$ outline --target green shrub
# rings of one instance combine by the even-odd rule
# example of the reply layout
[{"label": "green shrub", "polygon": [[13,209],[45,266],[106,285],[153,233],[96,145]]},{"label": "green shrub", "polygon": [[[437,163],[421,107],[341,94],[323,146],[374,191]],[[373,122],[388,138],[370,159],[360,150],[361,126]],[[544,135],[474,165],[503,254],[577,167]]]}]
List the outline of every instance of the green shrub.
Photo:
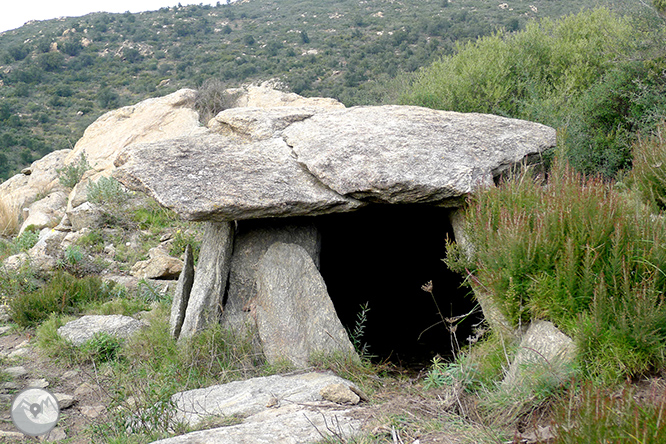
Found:
[{"label": "green shrub", "polygon": [[113,295],[111,287],[103,283],[99,278],[91,276],[79,279],[65,272],[56,272],[44,286],[34,291],[19,294],[13,297],[10,302],[10,314],[15,323],[23,327],[34,327],[49,317],[50,313],[69,314],[77,314],[87,303],[100,302],[110,299]]},{"label": "green shrub", "polygon": [[558,144],[564,147],[570,163],[579,171],[613,177],[618,171],[631,166],[631,147],[637,131],[649,133],[666,114],[666,80],[660,73],[664,70],[663,32],[660,27],[648,26],[643,22],[635,22],[601,8],[565,17],[557,21],[547,20],[529,22],[523,31],[512,33],[502,31],[464,44],[457,44],[455,54],[444,57],[415,75],[413,83],[401,99],[403,103],[455,111],[490,113],[535,121],[561,129]]},{"label": "green shrub", "polygon": [[97,363],[101,363],[116,360],[124,341],[123,339],[113,336],[105,332],[98,332],[90,339],[80,346],[80,351],[85,360],[93,361]]},{"label": "green shrub", "polygon": [[61,169],[55,169],[59,176],[59,181],[61,185],[72,189],[81,179],[86,172],[91,169],[91,168],[84,153],[82,153],[77,163],[72,163]]},{"label": "green shrub", "polygon": [[663,387],[655,385],[638,394],[633,386],[628,385],[615,392],[599,389],[587,383],[580,391],[572,390],[569,397],[563,401],[557,410],[556,419],[558,426],[554,443],[559,444],[616,443],[620,444],[627,443],[655,444],[666,442],[666,393]]},{"label": "green shrub", "polygon": [[545,186],[529,174],[514,177],[497,187],[480,192],[472,199],[466,213],[467,232],[475,248],[471,261],[454,245],[450,244],[447,262],[451,268],[464,273],[472,272],[471,283],[490,293],[495,303],[513,325],[518,326],[534,319],[549,319],[577,340],[583,371],[611,381],[621,376],[645,373],[666,363],[663,350],[666,345],[666,307],[662,300],[666,287],[666,245],[664,221],[630,205],[610,186],[599,179],[586,179],[558,161]]},{"label": "green shrub", "polygon": [[97,182],[90,182],[87,187],[87,200],[92,203],[99,204],[123,204],[127,199],[127,193],[120,183],[114,177],[100,177]]},{"label": "green shrub", "polygon": [[666,123],[664,123],[658,129],[654,136],[639,137],[634,146],[633,157],[634,155],[634,164],[632,172],[636,185],[646,200],[660,210],[666,209],[666,139],[664,139],[663,131],[666,131]]},{"label": "green shrub", "polygon": [[28,251],[38,242],[39,238],[39,231],[34,226],[30,226],[25,229],[14,241],[15,251],[20,252]]}]

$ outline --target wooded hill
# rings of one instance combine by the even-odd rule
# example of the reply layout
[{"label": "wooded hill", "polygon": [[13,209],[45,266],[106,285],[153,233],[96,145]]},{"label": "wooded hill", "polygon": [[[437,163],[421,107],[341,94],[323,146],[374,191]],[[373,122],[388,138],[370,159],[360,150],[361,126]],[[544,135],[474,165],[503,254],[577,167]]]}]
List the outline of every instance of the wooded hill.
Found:
[{"label": "wooded hill", "polygon": [[[370,0],[361,2],[348,0],[250,0],[230,4],[179,6],[136,14],[95,13],[83,16],[28,23],[21,28],[0,34],[0,180],[7,178],[46,153],[74,145],[85,128],[105,111],[155,96],[160,96],[184,87],[198,88],[208,78],[220,79],[232,87],[248,82],[279,78],[290,90],[306,96],[324,96],[337,98],[347,105],[393,102],[401,74],[413,72],[454,51],[456,42],[475,39],[504,27],[509,33],[523,29],[529,20],[558,17],[608,3],[604,1],[538,0],[515,0],[507,3],[478,0]],[[622,0],[607,5],[625,11],[636,3]]]}]

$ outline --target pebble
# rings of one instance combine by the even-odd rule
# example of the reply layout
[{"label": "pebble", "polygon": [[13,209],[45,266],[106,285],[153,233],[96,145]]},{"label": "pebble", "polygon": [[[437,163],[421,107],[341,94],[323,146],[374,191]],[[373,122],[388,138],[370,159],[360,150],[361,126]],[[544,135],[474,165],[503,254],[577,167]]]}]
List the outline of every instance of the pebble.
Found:
[{"label": "pebble", "polygon": [[39,441],[46,441],[50,442],[61,441],[67,439],[67,436],[63,429],[59,427],[55,427],[55,428],[51,430],[48,434],[39,436]]},{"label": "pebble", "polygon": [[34,379],[29,381],[27,387],[30,388],[45,388],[49,386],[49,382],[45,379]]},{"label": "pebble", "polygon": [[0,335],[3,335],[11,330],[13,328],[10,326],[0,326]]},{"label": "pebble", "polygon": [[60,393],[55,393],[54,396],[58,402],[58,405],[61,410],[66,409],[72,406],[75,402],[75,398],[71,395]]},{"label": "pebble", "polygon": [[106,408],[104,405],[98,404],[97,405],[87,406],[82,406],[80,409],[81,413],[85,416],[91,418],[95,418],[99,416]]},{"label": "pebble", "polygon": [[14,367],[10,367],[5,369],[4,372],[7,374],[11,377],[15,378],[19,378],[24,376],[28,374],[28,371],[22,366],[18,366]]}]

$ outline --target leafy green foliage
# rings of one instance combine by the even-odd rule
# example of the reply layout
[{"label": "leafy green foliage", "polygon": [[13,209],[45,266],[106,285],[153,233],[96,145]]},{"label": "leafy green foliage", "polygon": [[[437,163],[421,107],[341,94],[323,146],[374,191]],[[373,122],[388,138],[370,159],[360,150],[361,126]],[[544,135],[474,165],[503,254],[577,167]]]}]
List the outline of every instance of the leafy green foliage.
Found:
[{"label": "leafy green foliage", "polygon": [[666,209],[666,142],[664,135],[666,124],[661,124],[654,136],[640,137],[634,147],[634,166],[632,172],[634,178],[637,186],[647,201],[660,210]]},{"label": "leafy green foliage", "polygon": [[78,161],[65,166],[65,167],[56,170],[59,176],[59,180],[62,185],[69,188],[73,188],[81,179],[86,172],[91,169],[91,168],[84,153],[82,153]]},{"label": "leafy green foliage", "polygon": [[124,342],[124,340],[104,332],[98,332],[81,346],[81,353],[85,356],[86,360],[90,360],[99,363],[103,363],[117,359],[119,352]]},{"label": "leafy green foliage", "polygon": [[97,182],[90,182],[87,186],[87,200],[92,203],[101,204],[121,204],[127,200],[127,193],[121,184],[114,177],[100,177]]},{"label": "leafy green foliage", "polygon": [[457,111],[490,113],[536,121],[561,129],[559,144],[566,147],[570,163],[580,171],[614,176],[616,172],[631,165],[631,146],[637,131],[650,132],[666,114],[666,79],[657,73],[656,66],[662,66],[664,29],[645,19],[634,21],[601,8],[554,20],[529,21],[524,30],[513,33],[500,31],[472,42],[456,44],[456,54],[446,56],[415,75],[414,81],[402,99],[404,103]]},{"label": "leafy green foliage", "polygon": [[12,296],[10,300],[10,313],[14,322],[23,327],[34,327],[48,318],[51,313],[70,314],[77,314],[81,307],[90,302],[109,300],[112,296],[111,287],[103,283],[99,278],[90,276],[80,279],[74,277],[67,273],[57,271],[43,287],[36,290],[20,293]]},{"label": "leafy green foliage", "polygon": [[510,323],[517,326],[535,319],[549,319],[578,341],[581,364],[587,373],[611,381],[623,376],[645,373],[666,363],[663,349],[666,344],[666,309],[662,297],[666,284],[666,247],[662,220],[636,208],[600,179],[585,179],[558,162],[549,177],[548,185],[544,186],[529,174],[514,177],[496,188],[488,189],[473,198],[467,211],[467,232],[475,249],[471,260],[455,251],[456,246],[450,245],[449,267],[462,272],[472,271],[471,284],[489,292]]}]

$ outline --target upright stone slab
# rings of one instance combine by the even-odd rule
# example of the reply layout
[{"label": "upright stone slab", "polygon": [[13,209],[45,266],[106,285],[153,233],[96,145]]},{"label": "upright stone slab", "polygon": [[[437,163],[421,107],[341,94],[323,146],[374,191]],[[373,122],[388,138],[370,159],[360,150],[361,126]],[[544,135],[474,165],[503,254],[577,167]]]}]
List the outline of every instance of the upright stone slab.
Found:
[{"label": "upright stone slab", "polygon": [[207,222],[201,246],[198,265],[195,274],[191,292],[179,338],[189,337],[214,322],[218,322],[230,268],[230,262],[233,244],[234,225],[230,222]]},{"label": "upright stone slab", "polygon": [[313,261],[304,248],[293,244],[275,243],[268,250],[259,263],[256,276],[257,281],[256,318],[258,332],[267,360],[273,364],[285,359],[297,367],[307,367],[313,353],[332,354],[338,352],[358,357],[336,313],[332,302],[326,290],[326,286]]},{"label": "upright stone slab", "polygon": [[183,269],[179,277],[172,303],[170,319],[170,330],[171,336],[177,339],[180,335],[194,280],[194,259],[191,246],[188,244],[185,248]]},{"label": "upright stone slab", "polygon": [[249,314],[249,303],[256,295],[256,271],[259,261],[273,244],[279,242],[299,245],[305,249],[318,269],[321,243],[319,232],[311,219],[297,218],[269,219],[246,221],[239,221],[234,243],[227,296],[222,317],[222,323],[223,327],[241,331],[251,320]]},{"label": "upright stone slab", "polygon": [[532,322],[522,339],[517,353],[502,384],[506,387],[514,387],[527,384],[534,386],[538,385],[545,378],[551,381],[557,379],[564,381],[572,374],[572,364],[576,354],[576,348],[573,341],[550,322],[542,320]]}]

